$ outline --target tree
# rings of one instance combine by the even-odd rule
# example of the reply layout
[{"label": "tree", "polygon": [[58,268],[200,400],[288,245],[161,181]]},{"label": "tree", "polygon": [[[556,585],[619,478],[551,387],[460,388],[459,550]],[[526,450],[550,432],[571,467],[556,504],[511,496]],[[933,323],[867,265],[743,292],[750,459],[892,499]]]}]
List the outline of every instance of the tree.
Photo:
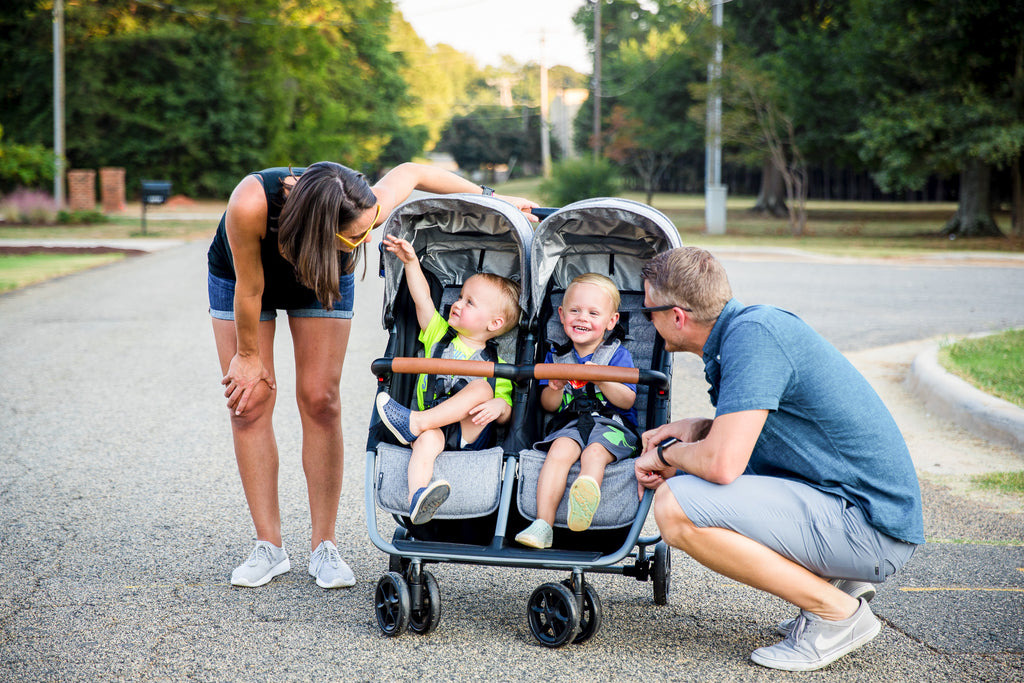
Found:
[{"label": "tree", "polygon": [[[891,3],[880,0],[854,0],[847,44],[865,111],[860,128],[850,137],[862,147],[862,157],[876,166],[875,178],[882,189],[918,189],[932,173],[960,173],[960,200],[957,212],[947,223],[943,231],[953,236],[1002,235],[991,213],[990,169],[1018,168],[1024,144],[1024,109],[1021,96],[1024,84],[1024,5],[993,0],[975,1],[960,0],[938,4],[924,0]],[[1020,170],[1014,172],[1015,200],[1020,202]],[[1014,206],[1014,216],[1021,217],[1023,208]]]},{"label": "tree", "polygon": [[451,154],[460,168],[468,172],[483,168],[492,173],[497,165],[506,164],[513,168],[517,165],[529,164],[538,167],[540,163],[540,119],[539,110],[524,107],[518,110],[494,106],[476,108],[467,115],[453,117],[444,131],[437,148]]},{"label": "tree", "polygon": [[[663,2],[656,4],[625,1],[602,7],[602,146],[605,155],[630,172],[644,189],[649,204],[665,172],[686,154],[702,148],[704,139],[703,126],[688,119],[686,113],[693,103],[687,84],[703,73],[704,66],[688,43],[687,27],[693,23],[695,16],[687,3]],[[594,39],[592,7],[583,6],[574,19],[593,45]],[[582,109],[576,123],[578,138],[591,135],[593,115],[590,107]]]},{"label": "tree", "polygon": [[[409,153],[424,136],[402,117],[409,100],[398,57],[387,48],[392,4],[387,0],[311,0],[301,3],[283,3],[278,0],[201,0],[172,8],[161,3],[125,3],[112,0],[68,3],[66,13],[67,77],[67,144],[70,166],[117,166],[161,172],[181,190],[225,194],[236,179],[256,165],[303,164],[326,158],[366,171],[388,162],[387,154]],[[52,56],[49,6],[30,0],[10,0],[14,7],[0,15],[0,56],[9,75],[0,88],[0,112],[12,142],[49,145],[52,139]]]}]

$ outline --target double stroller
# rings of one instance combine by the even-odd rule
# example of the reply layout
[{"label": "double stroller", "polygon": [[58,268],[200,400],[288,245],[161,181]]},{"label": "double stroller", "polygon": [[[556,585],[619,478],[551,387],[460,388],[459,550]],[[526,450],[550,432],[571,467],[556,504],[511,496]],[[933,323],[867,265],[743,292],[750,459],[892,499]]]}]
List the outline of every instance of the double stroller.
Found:
[{"label": "double stroller", "polygon": [[[536,228],[513,206],[496,199],[472,194],[412,199],[393,211],[383,231],[411,241],[430,285],[436,308],[445,318],[464,281],[477,272],[491,272],[521,283],[522,324],[497,340],[499,362],[424,359],[415,312],[404,279],[403,264],[392,254],[382,250],[382,275],[385,280],[383,324],[389,335],[385,356],[372,364],[379,388],[406,405],[413,405],[417,373],[455,372],[437,367],[438,363],[458,364],[457,374],[510,379],[514,383],[510,421],[496,430],[494,446],[478,451],[446,451],[437,458],[433,477],[451,482],[451,495],[428,524],[412,525],[408,517],[407,470],[411,449],[397,444],[374,412],[367,442],[365,501],[368,532],[375,546],[389,555],[388,571],[381,576],[374,594],[375,617],[383,634],[396,637],[408,630],[425,635],[437,627],[440,614],[440,586],[427,566],[438,562],[558,570],[569,573],[567,580],[543,583],[529,597],[526,612],[531,633],[546,647],[588,641],[600,628],[602,611],[599,597],[584,572],[619,574],[653,582],[654,603],[667,603],[671,569],[669,549],[659,536],[641,537],[653,497],[651,490],[639,498],[632,459],[609,464],[601,488],[601,503],[589,529],[580,533],[567,530],[568,489],[579,474],[579,462],[573,466],[555,519],[553,547],[541,550],[520,546],[512,538],[536,517],[536,484],[545,455],[531,447],[544,436],[547,418],[539,400],[541,379],[612,380],[638,384],[635,406],[641,431],[669,420],[672,360],[652,325],[639,311],[644,299],[641,266],[655,254],[681,245],[678,232],[666,216],[646,205],[622,199],[599,198],[577,202],[557,210],[534,210],[547,216]],[[635,369],[542,363],[550,346],[567,341],[556,312],[567,287],[575,276],[589,272],[605,274],[619,287],[621,340],[633,357]]]}]

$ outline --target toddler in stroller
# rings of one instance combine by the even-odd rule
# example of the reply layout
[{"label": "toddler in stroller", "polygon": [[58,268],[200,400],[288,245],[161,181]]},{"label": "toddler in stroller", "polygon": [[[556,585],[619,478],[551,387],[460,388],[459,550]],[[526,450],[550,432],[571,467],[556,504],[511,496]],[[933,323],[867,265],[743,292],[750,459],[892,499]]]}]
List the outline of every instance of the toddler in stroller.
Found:
[{"label": "toddler in stroller", "polygon": [[[636,384],[608,381],[598,382],[552,379],[541,381],[540,401],[544,409],[558,415],[548,426],[551,433],[534,448],[548,451],[537,482],[537,519],[514,539],[521,544],[540,549],[551,547],[556,508],[563,497],[570,468],[578,460],[581,464],[581,473],[570,490],[567,526],[571,531],[583,531],[589,528],[601,499],[601,486],[606,465],[635,455],[637,441]],[[587,273],[574,278],[566,290],[558,314],[569,343],[548,351],[544,363],[557,362],[634,367],[631,355],[614,333],[619,319],[620,292],[612,280],[599,273]]]},{"label": "toddler in stroller", "polygon": [[[408,472],[409,514],[412,524],[419,525],[431,520],[435,512],[450,496],[450,483],[443,479],[432,480],[435,460],[446,449],[480,450],[489,445],[490,423],[506,424],[511,414],[512,385],[508,379],[489,379],[465,376],[420,374],[415,385],[418,410],[410,410],[382,390],[376,397],[377,413],[390,432],[403,444],[412,446]],[[520,284],[492,273],[477,273],[466,279],[446,321],[435,308],[427,279],[421,270],[417,254],[409,241],[392,235],[386,235],[382,242],[385,249],[397,256],[404,265],[406,283],[414,306],[426,357],[504,362],[497,354],[494,339],[517,326],[520,318]]]}]

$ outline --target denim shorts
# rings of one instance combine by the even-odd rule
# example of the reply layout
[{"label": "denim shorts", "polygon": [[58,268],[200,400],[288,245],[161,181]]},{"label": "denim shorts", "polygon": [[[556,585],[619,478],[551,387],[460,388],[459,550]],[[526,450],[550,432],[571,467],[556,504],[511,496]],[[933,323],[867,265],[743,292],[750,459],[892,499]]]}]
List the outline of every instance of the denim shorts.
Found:
[{"label": "denim shorts", "polygon": [[[353,318],[354,296],[354,273],[340,275],[339,282],[340,299],[334,302],[331,309],[325,310],[319,301],[314,300],[307,305],[283,309],[292,317],[349,319]],[[208,272],[209,313],[214,319],[234,320],[233,304],[235,285],[235,281],[219,277]],[[260,315],[260,321],[274,320],[277,315],[276,309],[263,309]]]},{"label": "denim shorts", "polygon": [[819,576],[828,579],[844,579],[880,583],[903,566],[915,552],[917,546],[892,537],[872,527],[859,507],[839,496],[821,491],[801,482],[781,478],[743,474],[728,485],[713,484],[689,474],[681,474],[669,479],[667,483],[683,511],[696,526],[726,528],[761,543]]}]

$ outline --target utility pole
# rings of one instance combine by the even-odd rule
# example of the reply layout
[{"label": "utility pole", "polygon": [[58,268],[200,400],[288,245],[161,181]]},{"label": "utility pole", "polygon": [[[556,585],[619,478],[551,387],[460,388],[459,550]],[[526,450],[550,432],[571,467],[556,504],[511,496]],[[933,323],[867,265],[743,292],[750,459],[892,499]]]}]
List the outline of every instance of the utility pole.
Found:
[{"label": "utility pole", "polygon": [[708,92],[705,186],[705,212],[706,230],[708,234],[726,234],[726,207],[727,189],[721,182],[721,121],[722,109],[721,86],[722,43],[721,34],[723,19],[723,3],[727,0],[716,0],[712,6],[713,24],[716,33],[713,59],[708,66]]},{"label": "utility pole", "polygon": [[544,178],[549,178],[551,174],[551,164],[548,89],[548,69],[546,55],[546,39],[543,30],[541,36],[541,53],[540,78],[541,100],[540,104],[541,120],[541,139],[542,173]]},{"label": "utility pole", "polygon": [[600,159],[601,149],[601,50],[602,41],[601,20],[601,7],[603,0],[594,0],[594,59],[593,92],[594,97],[593,108],[593,126],[592,141],[593,157],[595,162]]},{"label": "utility pole", "polygon": [[53,62],[54,72],[53,83],[54,105],[54,151],[55,157],[54,200],[59,210],[64,208],[64,159],[65,155],[64,140],[65,127],[64,122],[65,92],[64,61],[64,9],[63,0],[54,0],[53,19]]}]

